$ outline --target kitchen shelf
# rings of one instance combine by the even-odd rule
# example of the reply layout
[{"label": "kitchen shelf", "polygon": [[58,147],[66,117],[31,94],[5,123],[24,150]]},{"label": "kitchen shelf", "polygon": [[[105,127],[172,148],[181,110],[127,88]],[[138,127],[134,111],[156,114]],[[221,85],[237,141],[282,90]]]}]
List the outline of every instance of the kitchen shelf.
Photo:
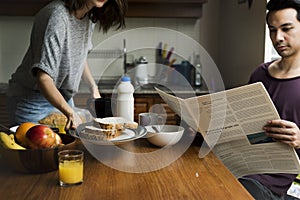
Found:
[{"label": "kitchen shelf", "polygon": [[[128,0],[129,6],[127,17],[167,17],[198,18],[202,17],[202,5],[208,1],[206,0],[145,0]],[[34,16],[40,8],[41,8],[52,0],[1,0],[0,5],[0,16]]]}]

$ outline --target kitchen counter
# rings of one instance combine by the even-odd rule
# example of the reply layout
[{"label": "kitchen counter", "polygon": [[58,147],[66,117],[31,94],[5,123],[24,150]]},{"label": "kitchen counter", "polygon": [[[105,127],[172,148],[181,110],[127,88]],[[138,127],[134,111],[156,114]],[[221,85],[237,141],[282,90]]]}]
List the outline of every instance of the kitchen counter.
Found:
[{"label": "kitchen counter", "polygon": [[[204,90],[200,88],[195,88],[189,87],[191,88],[182,87],[178,86],[180,87],[173,88],[171,89],[163,86],[157,85],[157,86],[150,87],[152,86],[145,88],[139,87],[135,87],[135,89],[134,93],[137,94],[157,94],[157,92],[154,87],[156,87],[159,89],[168,93],[179,94],[191,94],[200,95],[207,94],[208,92],[208,90]],[[115,86],[109,86],[103,85],[105,86],[99,86],[99,91],[102,93],[107,94],[116,93],[117,90],[115,89],[118,89],[113,87]],[[81,90],[81,92],[86,92],[86,90]]]},{"label": "kitchen counter", "polygon": [[5,94],[8,88],[8,83],[0,83],[0,94]]},{"label": "kitchen counter", "polygon": [[[184,86],[173,86],[170,88],[160,85],[148,85],[150,86],[142,87],[138,86],[134,86],[134,93],[137,94],[158,94],[154,87],[156,87],[159,89],[168,93],[177,94],[184,94],[192,96],[199,95],[207,94],[210,92],[205,88],[200,87]],[[117,92],[117,85],[115,84],[99,84],[98,86],[100,93],[105,94],[112,94]],[[79,88],[79,93],[89,93],[89,89],[88,88],[85,84],[81,84]]]},{"label": "kitchen counter", "polygon": [[[192,144],[177,160],[165,167],[155,171],[140,173],[129,173],[116,170],[95,159],[82,145],[77,148],[85,150],[84,169],[84,181],[81,185],[63,188],[58,185],[58,171],[41,174],[28,174],[16,173],[4,165],[4,161],[0,159],[0,183],[1,181],[0,193],[2,199],[12,199],[16,200],[23,199],[118,199],[141,199],[145,200],[162,199],[215,199],[230,200],[235,199],[244,200],[253,198],[212,152],[205,157],[200,159],[198,156],[200,145]],[[160,149],[152,145],[145,139],[139,139],[119,147],[126,151],[137,152],[141,153],[157,151]],[[157,160],[149,161],[153,164],[161,161],[161,157],[157,157]],[[113,162],[117,162],[120,157],[117,157]],[[129,164],[132,157],[127,157]]]},{"label": "kitchen counter", "polygon": [[[206,89],[202,89],[201,87],[189,87],[187,90],[186,87],[182,87],[178,86],[175,90],[169,91],[171,90],[167,88],[162,86],[157,86],[158,88],[168,92],[175,93],[197,95],[201,95],[209,93],[210,92]],[[102,84],[98,86],[99,88],[100,93],[105,94],[111,94],[115,92],[116,90],[115,85],[111,84]],[[135,94],[157,94],[156,90],[152,87],[146,88],[136,87],[135,90]],[[80,84],[79,91],[78,93],[80,94],[89,93],[89,91],[88,87],[84,84]],[[6,92],[8,88],[8,83],[0,83],[0,94],[6,94]]]}]

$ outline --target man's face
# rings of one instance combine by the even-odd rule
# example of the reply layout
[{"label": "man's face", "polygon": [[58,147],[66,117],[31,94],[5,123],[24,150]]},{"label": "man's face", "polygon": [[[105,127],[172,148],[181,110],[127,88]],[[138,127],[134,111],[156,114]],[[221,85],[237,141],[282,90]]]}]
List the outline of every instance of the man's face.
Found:
[{"label": "man's face", "polygon": [[288,8],[283,10],[275,11],[271,11],[267,20],[267,22],[270,32],[270,37],[274,46],[274,47],[280,56],[284,58],[285,57],[289,57],[297,54],[300,53],[300,22],[296,19],[297,13],[296,9]]}]

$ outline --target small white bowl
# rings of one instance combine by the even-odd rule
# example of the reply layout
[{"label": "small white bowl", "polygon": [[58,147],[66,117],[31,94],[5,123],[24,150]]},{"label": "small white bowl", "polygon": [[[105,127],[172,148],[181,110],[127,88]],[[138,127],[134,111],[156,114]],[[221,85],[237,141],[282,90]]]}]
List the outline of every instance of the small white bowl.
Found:
[{"label": "small white bowl", "polygon": [[184,130],[184,128],[180,126],[174,125],[153,125],[149,126],[146,126],[147,132],[146,138],[150,143],[160,147],[169,146],[171,146],[177,143],[182,137]]}]

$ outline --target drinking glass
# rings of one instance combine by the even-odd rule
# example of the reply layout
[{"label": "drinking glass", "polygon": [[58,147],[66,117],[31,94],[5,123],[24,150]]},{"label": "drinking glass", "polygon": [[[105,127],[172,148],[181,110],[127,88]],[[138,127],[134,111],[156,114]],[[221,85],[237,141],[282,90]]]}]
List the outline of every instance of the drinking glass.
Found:
[{"label": "drinking glass", "polygon": [[84,162],[83,164],[84,159],[84,155],[83,151],[79,150],[63,150],[58,153],[59,167],[59,185],[62,186],[67,186],[78,185],[82,183],[83,181],[83,168]]}]

